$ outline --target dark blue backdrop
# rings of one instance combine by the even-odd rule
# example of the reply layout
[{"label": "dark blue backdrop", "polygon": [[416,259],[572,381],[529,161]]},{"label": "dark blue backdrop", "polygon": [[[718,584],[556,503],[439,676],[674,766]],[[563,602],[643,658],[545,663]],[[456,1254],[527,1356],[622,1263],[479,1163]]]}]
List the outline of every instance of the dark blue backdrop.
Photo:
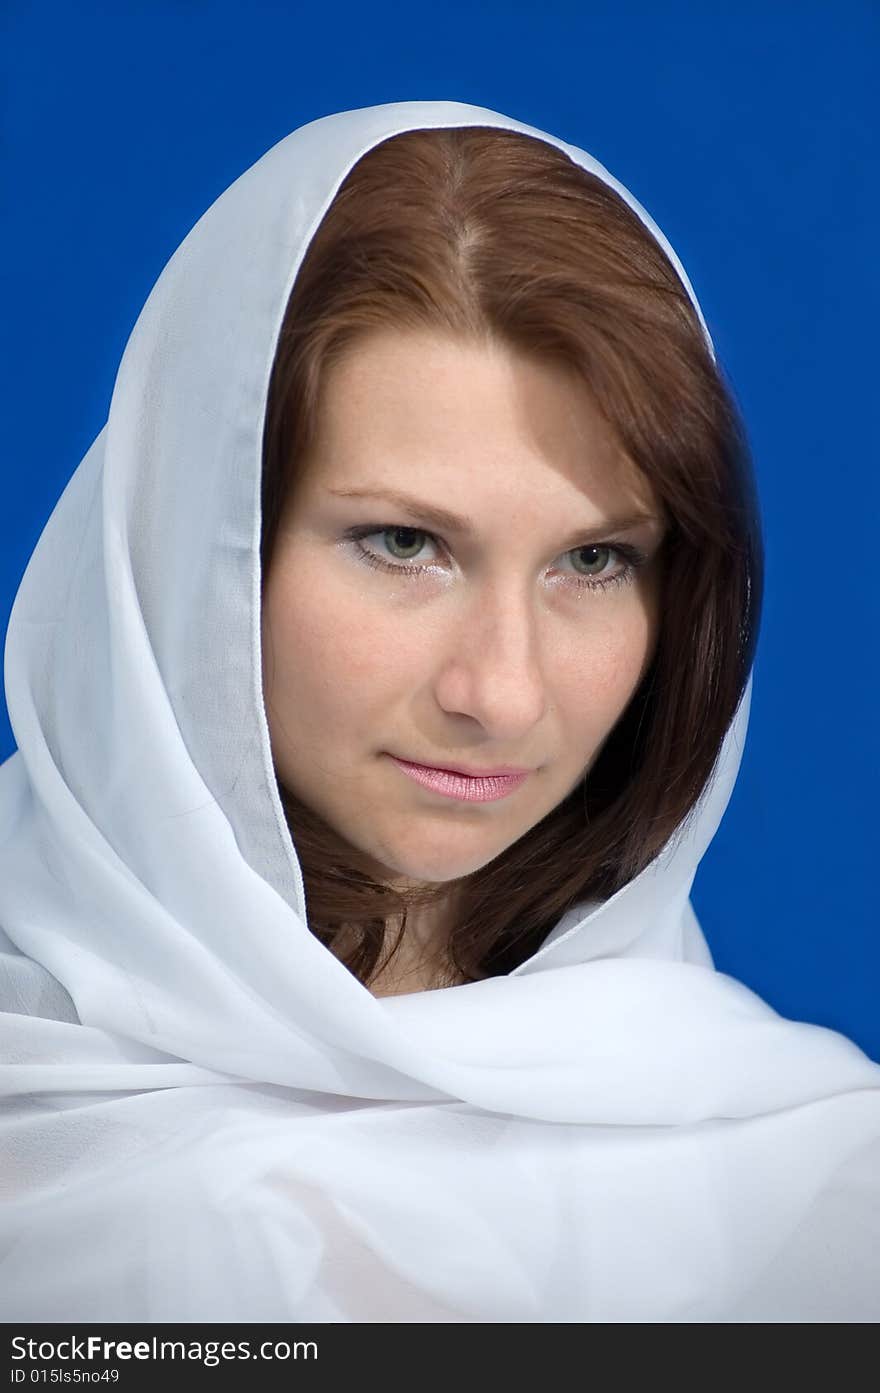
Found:
[{"label": "dark blue backdrop", "polygon": [[[328,112],[395,100],[444,97],[486,105],[559,135],[592,152],[633,191],[668,235],[690,274],[748,425],[756,462],[768,550],[767,594],[747,750],[730,809],[698,875],[693,899],[719,967],[746,982],[783,1014],[839,1028],[880,1060],[878,912],[876,886],[878,503],[875,328],[878,318],[875,77],[880,57],[880,12],[874,0],[708,3],[532,0],[310,5],[250,1],[28,4],[4,0],[2,41],[6,139],[2,153],[5,440],[0,558],[0,622],[4,631],[21,572],[61,489],[105,420],[119,358],[141,306],[167,259],[202,212],[234,178],[291,129]],[[0,759],[15,748],[3,707],[0,711]]]}]

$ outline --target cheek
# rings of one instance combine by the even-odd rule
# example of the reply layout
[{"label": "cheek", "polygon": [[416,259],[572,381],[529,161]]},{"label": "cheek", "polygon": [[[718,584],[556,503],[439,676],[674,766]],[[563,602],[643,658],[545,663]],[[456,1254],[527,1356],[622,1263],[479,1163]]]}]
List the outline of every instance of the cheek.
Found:
[{"label": "cheek", "polygon": [[605,738],[626,708],[648,669],[656,645],[657,629],[654,608],[637,595],[626,603],[610,606],[608,615],[596,618],[580,642],[569,642],[557,658],[557,688],[565,725],[572,733],[573,743],[590,745]]},{"label": "cheek", "polygon": [[400,627],[386,610],[365,598],[362,590],[343,583],[317,566],[289,564],[266,585],[262,618],[264,690],[274,709],[296,715],[297,721],[310,728],[357,727],[369,711],[385,705],[413,671],[412,652],[402,652]]}]

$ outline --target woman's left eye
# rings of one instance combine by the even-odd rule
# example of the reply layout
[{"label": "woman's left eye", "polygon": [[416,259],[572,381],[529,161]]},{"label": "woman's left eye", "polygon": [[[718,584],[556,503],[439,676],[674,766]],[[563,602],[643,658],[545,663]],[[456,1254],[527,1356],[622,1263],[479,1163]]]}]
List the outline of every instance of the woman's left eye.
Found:
[{"label": "woman's left eye", "polygon": [[[363,527],[351,529],[347,536],[355,545],[360,558],[373,567],[393,573],[417,576],[431,571],[441,556],[442,544],[430,532],[407,525],[390,525],[382,527]],[[563,553],[563,557],[571,561],[572,570],[562,569],[562,575],[573,581],[577,588],[602,589],[630,581],[638,567],[645,562],[646,556],[630,544],[587,544]],[[616,557],[617,566],[609,570]]]},{"label": "woman's left eye", "polygon": [[565,554],[571,558],[575,571],[583,575],[593,577],[600,575],[607,567],[610,559],[614,554],[615,549],[607,545],[584,545]]},{"label": "woman's left eye", "polygon": [[576,584],[590,588],[604,588],[609,586],[623,584],[633,579],[636,569],[645,562],[645,556],[635,548],[624,544],[588,544],[564,553],[571,561]]}]

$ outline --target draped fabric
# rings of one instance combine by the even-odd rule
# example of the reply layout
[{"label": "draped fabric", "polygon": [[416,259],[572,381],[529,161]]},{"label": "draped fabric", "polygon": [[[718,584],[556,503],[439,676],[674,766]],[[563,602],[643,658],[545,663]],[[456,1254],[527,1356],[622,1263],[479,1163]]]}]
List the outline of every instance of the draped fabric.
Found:
[{"label": "draped fabric", "polygon": [[6,696],[18,750],[0,768],[0,1315],[5,1320],[505,1322],[875,1320],[880,1313],[880,1068],[839,1032],[784,1019],[745,986],[716,970],[689,898],[694,875],[727,807],[743,752],[751,678],[704,797],[651,864],[607,901],[582,903],[560,921],[535,954],[508,975],[441,990],[375,998],[308,929],[302,875],[278,795],[262,698],[260,647],[260,469],[267,388],[281,321],[301,260],[339,185],[364,152],[402,130],[476,125],[518,131],[553,144],[619,191],[664,248],[700,312],[676,253],[641,205],[588,153],[504,115],[458,102],[389,103],[323,117],[284,137],[219,197],[188,234],[158,278],[124,349],[106,421],[63,493],[29,561],[11,616],[5,655]]}]

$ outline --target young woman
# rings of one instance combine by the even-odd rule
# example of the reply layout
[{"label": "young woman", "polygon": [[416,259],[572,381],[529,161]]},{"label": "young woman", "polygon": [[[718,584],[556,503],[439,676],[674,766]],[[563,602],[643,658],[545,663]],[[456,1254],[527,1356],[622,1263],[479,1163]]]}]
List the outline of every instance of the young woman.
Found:
[{"label": "young woman", "polygon": [[7,1320],[712,1321],[875,1319],[879,1309],[880,1069],[839,1033],[785,1020],[714,966],[687,896],[729,798],[742,753],[761,598],[760,532],[745,437],[679,259],[643,208],[586,152],[501,114],[455,103],[413,102],[340,113],[294,131],[230,187],[197,224],[162,273],[125,349],[106,425],[71,480],[32,557],[9,626],[6,693],[19,750],[0,770],[0,914],[7,1055],[0,1263]]}]

